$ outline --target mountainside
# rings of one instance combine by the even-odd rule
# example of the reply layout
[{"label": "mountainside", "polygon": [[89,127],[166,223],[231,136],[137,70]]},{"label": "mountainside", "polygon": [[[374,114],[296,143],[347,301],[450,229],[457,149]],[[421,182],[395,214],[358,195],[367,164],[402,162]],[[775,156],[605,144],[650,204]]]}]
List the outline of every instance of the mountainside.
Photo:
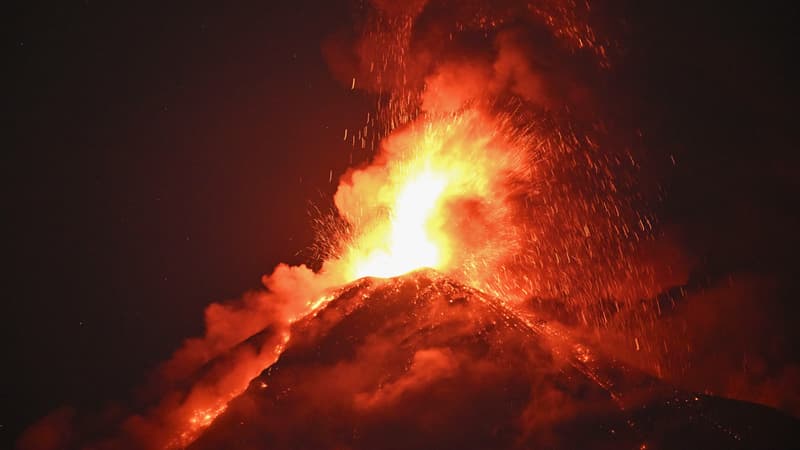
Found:
[{"label": "mountainside", "polygon": [[465,287],[429,270],[387,280],[363,279],[341,289],[323,309],[293,325],[292,336],[279,360],[262,372],[190,448],[195,449],[421,449],[562,448],[609,449],[632,448],[797,448],[799,442],[793,434],[800,422],[774,410],[752,404],[680,392],[593,353],[590,349],[548,330],[547,324],[512,312],[497,300]]}]

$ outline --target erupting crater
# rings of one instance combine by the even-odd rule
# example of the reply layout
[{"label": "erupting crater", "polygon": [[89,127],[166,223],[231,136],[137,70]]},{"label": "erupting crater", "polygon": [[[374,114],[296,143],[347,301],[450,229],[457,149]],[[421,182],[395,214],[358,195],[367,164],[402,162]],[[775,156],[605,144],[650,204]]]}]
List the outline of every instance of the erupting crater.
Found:
[{"label": "erupting crater", "polygon": [[[503,302],[462,285],[434,271],[424,270],[389,279],[363,278],[341,288],[324,308],[292,325],[292,337],[280,358],[251,382],[249,386],[190,448],[198,450],[225,448],[314,449],[390,449],[427,448],[450,449],[522,448],[767,448],[789,433],[794,420],[767,408],[677,391],[651,378],[583,349],[569,354],[561,349],[576,348],[569,338],[504,306]],[[606,378],[613,387],[597,381]]]}]

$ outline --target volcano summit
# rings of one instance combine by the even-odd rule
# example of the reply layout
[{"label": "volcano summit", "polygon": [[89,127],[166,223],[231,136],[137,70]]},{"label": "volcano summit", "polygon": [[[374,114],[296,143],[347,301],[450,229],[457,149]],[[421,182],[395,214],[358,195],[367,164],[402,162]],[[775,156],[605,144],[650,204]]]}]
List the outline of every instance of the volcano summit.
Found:
[{"label": "volcano summit", "polygon": [[340,289],[324,308],[293,325],[292,338],[280,358],[251,383],[245,393],[231,402],[226,410],[190,448],[195,449],[239,448],[244,449],[337,449],[464,448],[780,448],[798,422],[769,408],[677,391],[645,375],[594,355],[589,349],[550,329],[546,323],[517,314],[498,300],[461,285],[433,271],[425,270],[390,279],[364,278]]}]

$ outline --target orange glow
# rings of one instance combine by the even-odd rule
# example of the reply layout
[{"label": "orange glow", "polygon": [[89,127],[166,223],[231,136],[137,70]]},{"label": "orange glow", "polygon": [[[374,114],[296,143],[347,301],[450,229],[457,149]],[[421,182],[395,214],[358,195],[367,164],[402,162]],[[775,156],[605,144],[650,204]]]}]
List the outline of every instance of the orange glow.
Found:
[{"label": "orange glow", "polygon": [[431,236],[428,230],[428,224],[435,212],[438,201],[447,184],[446,180],[429,172],[424,172],[410,181],[400,190],[390,217],[389,231],[387,238],[388,248],[378,248],[369,253],[364,259],[355,264],[355,279],[367,276],[382,277],[391,277],[403,274],[421,267],[438,267],[442,261],[442,252],[438,244]]},{"label": "orange glow", "polygon": [[226,409],[227,405],[228,404],[224,403],[215,408],[211,408],[203,410],[198,410],[193,413],[189,420],[191,425],[197,427],[206,427],[220,414]]},{"label": "orange glow", "polygon": [[337,206],[342,214],[355,228],[354,236],[348,244],[344,256],[346,279],[352,280],[367,276],[386,278],[401,275],[420,268],[433,268],[451,274],[463,269],[455,263],[474,262],[476,255],[484,265],[489,257],[505,253],[515,240],[505,238],[514,228],[507,199],[511,192],[509,179],[521,176],[520,169],[527,166],[523,158],[524,148],[506,129],[505,124],[475,109],[453,115],[425,116],[404,129],[397,130],[383,142],[381,151],[372,165],[351,172],[345,176],[336,196]]},{"label": "orange glow", "polygon": [[[483,17],[474,25],[459,20],[447,46],[462,42],[452,37],[461,31],[493,33],[495,54],[472,50],[451,61],[438,44],[422,52],[412,51],[413,16],[388,20],[381,12],[393,2],[373,1],[381,6],[352,54],[365,68],[345,76],[348,88],[380,92],[380,110],[362,127],[344,131],[344,140],[371,157],[367,164],[349,169],[340,179],[334,199],[336,211],[323,221],[319,248],[313,249],[322,264],[320,269],[282,264],[263,280],[266,290],[230,303],[211,304],[206,311],[206,336],[188,340],[165,366],[163,378],[168,392],[143,419],[132,415],[126,423],[136,436],[147,436],[149,448],[186,448],[283,352],[293,323],[321,310],[339,294],[330,290],[363,277],[390,278],[428,267],[471,287],[509,302],[550,301],[580,315],[586,325],[608,326],[605,309],[595,307],[598,299],[621,298],[632,303],[661,291],[653,282],[652,294],[639,294],[649,287],[650,268],[633,259],[637,243],[654,230],[648,217],[639,215],[624,196],[634,189],[627,178],[616,175],[636,163],[630,150],[606,149],[618,141],[605,137],[605,121],[591,119],[573,126],[571,108],[579,108],[583,85],[559,78],[569,72],[549,68],[549,51],[538,61],[539,47],[497,21]],[[572,3],[556,1],[529,7],[556,36],[570,42],[569,48],[592,48],[606,63],[604,42],[572,12]],[[587,347],[577,346],[568,353],[584,365],[596,359]],[[261,331],[280,330],[281,335],[261,343]],[[571,93],[569,98],[558,98],[562,91]],[[266,382],[253,386],[268,390]],[[418,0],[416,14],[425,6]],[[333,170],[325,174],[333,183]]]},{"label": "orange glow", "polygon": [[168,444],[164,447],[168,449],[177,448],[184,448],[193,442],[201,432],[205,429],[222,413],[226,410],[228,401],[220,401],[215,406],[204,409],[198,409],[193,411],[188,419],[188,423],[184,425],[184,431],[173,441]]},{"label": "orange glow", "polygon": [[[289,339],[288,332],[282,334],[274,343],[266,345],[264,350],[251,359],[247,359],[247,363],[241,363],[238,372],[228,372],[225,377],[221,378],[213,389],[203,386],[199,386],[189,393],[182,407],[172,411],[172,415],[168,417],[177,431],[173,437],[160,448],[170,449],[186,448],[227,409],[230,401],[242,393],[256,376],[266,367],[274,363],[281,353]],[[261,389],[266,388],[266,384],[261,383]]]}]

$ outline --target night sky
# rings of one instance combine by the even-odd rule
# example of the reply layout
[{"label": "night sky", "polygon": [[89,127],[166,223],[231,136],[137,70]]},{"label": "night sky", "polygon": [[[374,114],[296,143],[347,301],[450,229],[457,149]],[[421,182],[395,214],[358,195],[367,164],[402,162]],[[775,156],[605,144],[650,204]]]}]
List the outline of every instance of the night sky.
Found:
[{"label": "night sky", "polygon": [[[25,426],[61,404],[90,409],[122,397],[187,337],[202,334],[202,309],[212,301],[238,297],[244,290],[258,288],[260,277],[280,262],[296,264],[310,260],[302,250],[312,242],[309,201],[328,208],[338,174],[367,155],[342,141],[343,129],[360,126],[376,100],[334,80],[319,49],[325,37],[351,22],[349,2],[236,2],[236,6],[201,2],[157,4],[62,1],[32,2],[5,8],[3,42],[10,64],[6,65],[3,169],[6,275],[2,411],[0,440],[10,443]],[[630,29],[629,53],[618,75],[631,89],[626,99],[656,158],[673,155],[678,164],[658,174],[668,194],[659,214],[697,261],[695,277],[714,279],[734,274],[753,273],[773,279],[779,292],[763,305],[776,333],[784,342],[797,343],[797,196],[800,177],[794,120],[797,101],[792,44],[794,10],[664,6],[644,8],[633,3],[625,11]],[[788,364],[800,360],[796,350],[782,356]]]}]

